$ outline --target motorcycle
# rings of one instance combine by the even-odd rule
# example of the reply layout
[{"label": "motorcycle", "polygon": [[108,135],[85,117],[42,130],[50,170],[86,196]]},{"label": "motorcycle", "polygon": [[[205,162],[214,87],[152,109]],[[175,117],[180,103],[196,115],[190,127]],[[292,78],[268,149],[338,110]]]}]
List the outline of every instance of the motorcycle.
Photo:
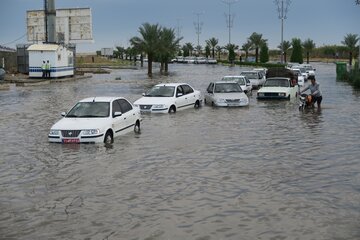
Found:
[{"label": "motorcycle", "polygon": [[312,101],[312,96],[304,93],[300,95],[299,100],[300,104],[299,102],[299,110],[302,111],[305,109],[312,108],[314,108],[314,105]]}]

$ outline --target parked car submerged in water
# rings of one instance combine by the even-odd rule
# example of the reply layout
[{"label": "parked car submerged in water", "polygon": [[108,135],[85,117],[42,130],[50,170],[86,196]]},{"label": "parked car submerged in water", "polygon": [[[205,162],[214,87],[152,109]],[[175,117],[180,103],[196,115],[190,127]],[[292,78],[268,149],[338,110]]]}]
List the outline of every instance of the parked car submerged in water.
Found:
[{"label": "parked car submerged in water", "polygon": [[245,76],[250,80],[252,87],[255,88],[259,89],[265,82],[266,78],[264,74],[260,71],[256,71],[253,70],[249,71],[244,71],[239,74]]},{"label": "parked car submerged in water", "polygon": [[49,142],[64,143],[99,143],[103,142],[108,143],[112,143],[117,136],[133,130],[136,132],[140,132],[140,123],[141,119],[140,114],[140,110],[123,97],[91,97],[80,101],[67,113],[62,113],[63,118],[54,124],[51,128],[48,137]]},{"label": "parked car submerged in water", "polygon": [[246,76],[242,76],[240,75],[238,76],[225,76],[220,80],[223,81],[234,81],[238,83],[241,87],[245,94],[253,92],[252,91],[252,86],[250,81]]},{"label": "parked car submerged in water", "polygon": [[261,100],[270,99],[282,99],[289,100],[292,98],[296,98],[297,96],[298,90],[298,86],[292,82],[293,81],[289,78],[279,77],[274,77],[270,78],[267,78],[267,79],[264,85],[257,93],[257,99]]},{"label": "parked car submerged in water", "polygon": [[139,107],[142,113],[175,113],[176,111],[191,107],[198,108],[201,104],[201,92],[195,89],[188,84],[184,83],[167,83],[165,84],[160,84],[156,85],[147,92],[143,94],[143,97],[134,102],[134,105]]},{"label": "parked car submerged in water", "polygon": [[208,87],[204,98],[205,104],[208,104],[212,106],[227,107],[240,107],[249,105],[249,100],[247,95],[243,91],[238,83],[233,81],[220,81],[218,82],[211,82]]}]

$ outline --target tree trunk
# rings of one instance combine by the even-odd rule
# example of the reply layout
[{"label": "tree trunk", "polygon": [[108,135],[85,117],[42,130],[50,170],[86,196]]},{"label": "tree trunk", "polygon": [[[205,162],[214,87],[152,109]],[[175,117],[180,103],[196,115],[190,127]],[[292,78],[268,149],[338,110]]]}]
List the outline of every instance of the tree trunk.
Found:
[{"label": "tree trunk", "polygon": [[258,62],[258,52],[259,48],[257,46],[256,51],[256,60],[255,60],[257,64]]},{"label": "tree trunk", "polygon": [[351,67],[352,65],[352,52],[350,52],[349,56],[350,55],[349,63]]},{"label": "tree trunk", "polygon": [[212,48],[212,58],[215,59],[215,50],[216,49]]},{"label": "tree trunk", "polygon": [[160,69],[160,73],[163,73],[164,69],[164,67],[165,63],[162,61],[161,60]]},{"label": "tree trunk", "polygon": [[153,62],[152,57],[148,57],[148,76],[151,77],[152,75],[152,60]]},{"label": "tree trunk", "polygon": [[168,71],[168,62],[166,62],[165,65],[165,72],[167,75]]},{"label": "tree trunk", "polygon": [[309,64],[309,52],[307,52],[307,64]]}]

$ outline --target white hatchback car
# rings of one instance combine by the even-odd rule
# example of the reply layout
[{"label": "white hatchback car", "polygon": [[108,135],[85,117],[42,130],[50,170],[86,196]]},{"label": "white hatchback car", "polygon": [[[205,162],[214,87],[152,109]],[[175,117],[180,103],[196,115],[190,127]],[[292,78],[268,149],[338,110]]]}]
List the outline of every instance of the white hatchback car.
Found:
[{"label": "white hatchback car", "polygon": [[241,87],[243,91],[247,94],[252,92],[252,86],[250,80],[245,76],[241,76],[242,75],[238,76],[225,76],[220,80],[223,81],[234,81],[238,83]]},{"label": "white hatchback car", "polygon": [[181,110],[186,108],[193,107],[197,108],[200,107],[202,99],[201,98],[201,92],[195,89],[188,84],[184,83],[168,83],[164,84],[157,84],[146,93],[143,94],[143,97],[134,102],[134,105],[140,108],[141,113],[174,113],[178,110]]},{"label": "white hatchback car", "polygon": [[51,128],[48,137],[49,142],[64,143],[112,143],[117,136],[130,131],[140,132],[140,125],[141,117],[139,108],[135,107],[127,100],[121,97],[91,97],[80,101],[67,113],[62,113],[63,118],[54,124]]},{"label": "white hatchback car", "polygon": [[205,94],[205,104],[208,104],[212,106],[227,107],[240,107],[249,105],[249,100],[247,95],[243,91],[238,83],[234,81],[230,82],[231,81],[219,81],[217,82],[211,82],[209,85]]}]

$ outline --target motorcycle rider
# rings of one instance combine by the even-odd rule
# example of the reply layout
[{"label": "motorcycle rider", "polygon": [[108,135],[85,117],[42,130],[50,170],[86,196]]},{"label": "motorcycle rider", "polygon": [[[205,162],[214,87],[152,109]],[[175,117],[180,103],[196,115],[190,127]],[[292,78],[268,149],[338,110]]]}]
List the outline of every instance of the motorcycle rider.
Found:
[{"label": "motorcycle rider", "polygon": [[308,80],[309,79],[311,80],[311,84],[306,87],[302,90],[301,89],[300,94],[310,89],[311,94],[312,98],[312,104],[316,104],[314,103],[317,102],[317,107],[320,108],[321,108],[322,94],[320,90],[319,85],[316,81],[315,76],[309,76]]}]

